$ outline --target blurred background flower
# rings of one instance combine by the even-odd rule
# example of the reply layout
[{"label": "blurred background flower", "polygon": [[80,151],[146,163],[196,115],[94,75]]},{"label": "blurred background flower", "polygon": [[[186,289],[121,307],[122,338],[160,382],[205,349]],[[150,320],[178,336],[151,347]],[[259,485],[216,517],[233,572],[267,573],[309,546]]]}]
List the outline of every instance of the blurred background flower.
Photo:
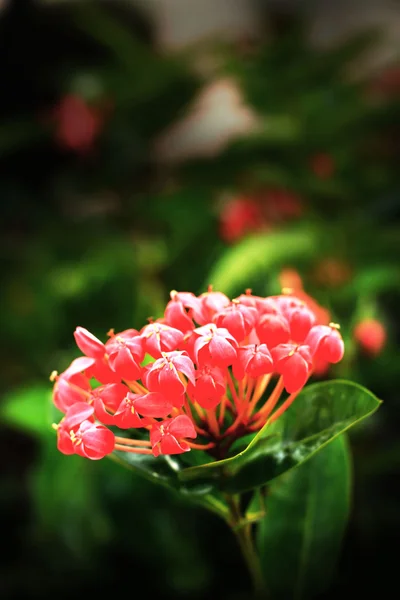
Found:
[{"label": "blurred background flower", "polygon": [[[77,592],[134,592],[145,581],[148,595],[179,598],[245,597],[249,584],[235,543],[218,519],[183,503],[173,494],[105,461],[95,465],[78,457],[65,458],[54,451],[49,376],[53,369],[63,370],[75,355],[73,332],[80,324],[102,338],[109,329],[124,330],[160,316],[171,289],[203,292],[209,283],[233,297],[250,288],[259,295],[278,293],[283,286],[328,308],[331,320],[340,322],[347,349],[344,361],[330,369],[330,376],[350,378],[368,387],[385,402],[381,410],[351,435],[355,480],[352,515],[333,582],[324,599],[355,589],[361,594],[396,585],[396,556],[390,550],[399,535],[398,492],[394,484],[400,468],[398,367],[400,359],[398,307],[400,292],[399,76],[398,38],[400,14],[390,1],[313,3],[236,0],[138,0],[130,2],[41,1],[0,2],[0,69],[3,92],[0,99],[1,303],[3,343],[1,350],[1,522],[8,549],[0,565],[1,598],[68,596]],[[318,379],[326,376],[326,365],[321,365]]]}]

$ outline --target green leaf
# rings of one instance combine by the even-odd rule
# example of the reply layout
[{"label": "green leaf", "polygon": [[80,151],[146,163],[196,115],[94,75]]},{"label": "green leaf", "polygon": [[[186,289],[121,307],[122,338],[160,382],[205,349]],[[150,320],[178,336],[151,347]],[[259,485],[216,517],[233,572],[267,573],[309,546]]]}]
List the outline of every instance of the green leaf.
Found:
[{"label": "green leaf", "polygon": [[[260,487],[284,473],[303,463],[341,434],[374,412],[380,404],[379,400],[371,393],[357,384],[344,381],[333,381],[314,384],[304,389],[291,407],[273,424],[265,426],[250,442],[246,448],[232,457],[219,461],[205,462],[210,459],[207,454],[194,451],[183,455],[159,457],[120,452],[115,452],[113,458],[150,480],[174,489],[195,501],[208,505],[213,504],[215,511],[226,517],[226,507],[222,499],[221,492],[230,493],[238,493]],[[190,466],[195,458],[200,458],[203,464]]]},{"label": "green leaf", "polygon": [[323,591],[332,576],[348,517],[350,501],[350,475],[349,454],[346,438],[342,435],[335,440],[301,467],[280,477],[270,485],[266,506],[266,515],[261,523],[258,535],[258,544],[263,572],[268,589],[273,598],[295,599],[310,598]]},{"label": "green leaf", "polygon": [[297,259],[311,258],[315,253],[318,247],[319,234],[317,230],[311,227],[303,227],[262,235],[247,238],[233,247],[226,250],[209,275],[206,287],[210,283],[218,290],[230,295],[241,292],[247,286],[247,282],[260,273],[266,275],[277,265],[282,265]]},{"label": "green leaf", "polygon": [[290,408],[274,423],[265,425],[244,450],[233,457],[208,463],[201,466],[186,468],[178,471],[178,478],[188,486],[191,482],[197,487],[214,483],[215,488],[231,493],[240,493],[263,485],[304,462],[342,433],[372,414],[380,406],[380,401],[370,392],[364,388],[351,382],[337,380],[310,385],[303,390]]},{"label": "green leaf", "polygon": [[150,455],[143,455],[116,451],[109,457],[114,461],[153,482],[174,490],[186,496],[189,501],[199,504],[225,519],[229,519],[229,513],[228,508],[222,496],[215,487],[212,482],[205,481],[205,482],[200,481],[198,485],[194,482],[194,485],[187,486],[179,480],[179,473],[186,467],[181,456],[166,456],[154,457]]}]

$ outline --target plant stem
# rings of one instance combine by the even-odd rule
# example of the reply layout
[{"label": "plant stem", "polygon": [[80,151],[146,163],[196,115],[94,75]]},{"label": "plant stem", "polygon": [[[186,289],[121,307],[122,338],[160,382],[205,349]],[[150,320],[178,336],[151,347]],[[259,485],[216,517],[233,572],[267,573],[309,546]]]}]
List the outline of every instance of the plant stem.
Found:
[{"label": "plant stem", "polygon": [[252,531],[252,524],[244,522],[240,512],[239,497],[233,496],[227,496],[226,498],[230,511],[230,519],[229,523],[238,541],[243,558],[246,564],[253,583],[254,592],[257,599],[267,598],[267,594],[264,581],[261,567],[254,541]]}]

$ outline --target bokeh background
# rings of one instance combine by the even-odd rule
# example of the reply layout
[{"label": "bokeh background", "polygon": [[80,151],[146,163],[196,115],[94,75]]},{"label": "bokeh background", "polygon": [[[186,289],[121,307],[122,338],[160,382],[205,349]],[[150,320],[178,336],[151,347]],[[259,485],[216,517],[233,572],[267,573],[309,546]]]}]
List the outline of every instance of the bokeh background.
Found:
[{"label": "bokeh background", "polygon": [[[283,287],[302,287],[330,310],[334,321],[340,322],[347,347],[346,359],[336,369],[317,377],[348,377],[368,387],[385,402],[379,411],[351,435],[354,481],[351,518],[334,578],[323,598],[334,598],[351,590],[361,594],[397,588],[400,492],[395,483],[400,473],[399,321],[400,283],[400,187],[399,170],[400,111],[399,6],[389,1],[316,2],[237,0],[35,1],[1,0],[0,5],[0,64],[1,332],[0,524],[3,549],[0,570],[0,598],[69,598],[78,594],[140,594],[161,598],[247,598],[250,583],[233,536],[217,518],[106,460],[98,462],[58,454],[51,426],[49,372],[62,371],[77,354],[72,333],[81,324],[103,339],[108,330],[143,326],[149,317],[160,317],[171,289],[203,292],[209,283],[233,297],[249,287],[257,294],[274,294]],[[373,328],[360,335],[358,325],[372,320]]]}]

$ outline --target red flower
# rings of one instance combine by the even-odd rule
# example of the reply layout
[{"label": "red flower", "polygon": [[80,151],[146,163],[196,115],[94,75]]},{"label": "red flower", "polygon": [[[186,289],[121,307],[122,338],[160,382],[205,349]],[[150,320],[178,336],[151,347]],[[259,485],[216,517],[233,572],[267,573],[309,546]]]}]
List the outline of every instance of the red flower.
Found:
[{"label": "red flower", "polygon": [[290,328],[290,339],[299,343],[303,342],[309,331],[316,321],[316,317],[312,310],[300,299],[290,295],[277,296],[276,301],[282,313],[287,320]]},{"label": "red flower", "polygon": [[105,356],[104,358],[95,360],[92,366],[87,369],[86,374],[88,377],[93,378],[97,380],[103,384],[115,383],[119,383],[121,379],[121,376],[110,368],[108,361]]},{"label": "red flower", "polygon": [[186,376],[191,383],[194,384],[195,378],[195,372],[193,363],[185,351],[174,351],[165,353],[153,363],[149,367],[145,372],[143,379],[144,383],[149,390],[162,393],[167,398],[171,401],[172,405],[179,408],[183,405],[186,388],[186,384],[181,380],[180,373]]},{"label": "red flower", "polygon": [[195,327],[193,320],[191,316],[192,312],[191,309],[199,306],[199,301],[194,294],[186,293],[185,292],[181,293],[175,291],[171,291],[171,298],[166,307],[164,314],[166,324],[179,330],[184,333],[191,330]]},{"label": "red flower", "polygon": [[197,363],[201,366],[208,364],[220,367],[225,367],[231,365],[235,360],[237,355],[236,350],[238,344],[234,337],[230,334],[228,330],[224,328],[218,328],[213,324],[198,328],[193,332],[197,337],[194,343],[194,353]]},{"label": "red flower", "polygon": [[94,362],[94,359],[86,357],[80,357],[73,361],[66,371],[56,377],[56,379],[53,390],[53,402],[58,409],[65,413],[69,407],[76,403],[84,401],[88,398],[91,391],[89,379],[84,373]]},{"label": "red flower", "polygon": [[247,374],[251,377],[257,378],[258,377],[273,372],[273,362],[271,354],[266,344],[240,346],[237,351],[237,359],[233,365],[233,372],[237,380],[243,379],[244,375]]},{"label": "red flower", "polygon": [[116,334],[107,342],[105,347],[108,355],[108,362],[110,367],[120,378],[128,380],[136,380],[140,378],[141,374],[140,362],[144,359],[144,347],[143,340],[138,331],[134,329],[130,329]]},{"label": "red flower", "polygon": [[287,392],[292,393],[299,391],[305,384],[311,372],[313,364],[309,347],[305,345],[297,346],[294,344],[280,344],[271,350],[272,355],[276,371],[283,376],[284,385]]},{"label": "red flower", "polygon": [[238,302],[242,305],[253,307],[258,309],[259,307],[259,302],[263,300],[265,300],[261,297],[252,295],[252,291],[249,289],[247,289],[245,294],[242,294],[233,300],[234,301]]},{"label": "red flower", "polygon": [[93,359],[91,364],[87,366],[86,375],[90,378],[94,378],[104,384],[116,382],[120,381],[121,376],[113,371],[110,367],[106,356],[107,347],[97,338],[87,330],[81,327],[77,327],[74,333],[75,340],[80,350],[89,357]]},{"label": "red flower", "polygon": [[344,352],[344,344],[337,325],[331,323],[329,326],[319,325],[314,326],[310,331],[304,343],[309,346],[313,357],[316,360],[322,360],[331,363],[337,363],[342,359]]},{"label": "red flower", "polygon": [[382,323],[376,319],[370,318],[366,318],[359,322],[354,329],[354,338],[367,353],[373,356],[378,355],[382,350],[386,344],[387,336],[386,330]]},{"label": "red flower", "polygon": [[74,333],[75,340],[78,347],[86,356],[96,359],[100,359],[104,356],[105,352],[105,345],[97,338],[86,329],[82,327],[77,327]]},{"label": "red flower", "polygon": [[213,292],[210,285],[209,290],[199,296],[197,305],[193,305],[192,311],[194,320],[200,325],[204,325],[213,321],[214,316],[230,304],[229,298],[224,294],[220,292]]},{"label": "red flower", "polygon": [[277,345],[288,342],[290,338],[290,327],[288,321],[283,315],[275,314],[264,314],[260,319],[256,327],[256,332],[261,343],[266,344],[270,349]]},{"label": "red flower", "polygon": [[225,394],[226,388],[225,376],[222,369],[216,367],[204,366],[195,372],[196,381],[194,386],[191,382],[188,383],[187,392],[190,398],[198,403],[202,407],[206,409],[213,409],[219,404],[223,395]]},{"label": "red flower", "polygon": [[112,415],[106,411],[102,398],[96,398],[95,403],[96,416],[104,423],[110,425],[114,425],[122,429],[137,428],[146,426],[149,422],[148,417],[154,417],[161,418],[166,416],[172,411],[172,403],[161,394],[152,392],[145,394],[135,394],[131,392],[126,388],[125,392],[114,412]]},{"label": "red flower", "polygon": [[183,438],[195,438],[197,435],[192,422],[186,415],[179,415],[179,416],[154,424],[150,432],[150,439],[152,446],[154,456],[158,456],[161,454],[179,454],[190,450],[189,445],[185,442]]},{"label": "red flower", "polygon": [[250,333],[256,322],[258,317],[258,313],[256,309],[237,302],[232,302],[232,303],[214,316],[214,321],[218,327],[226,328],[234,337],[238,342],[242,342]]},{"label": "red flower", "polygon": [[330,322],[330,315],[328,311],[322,307],[310,296],[304,291],[300,275],[294,269],[283,269],[279,276],[279,282],[283,290],[284,289],[290,289],[290,296],[296,298],[305,303],[315,316],[317,324],[326,325]]},{"label": "red flower", "polygon": [[151,323],[143,328],[140,334],[144,342],[145,351],[150,354],[154,358],[158,358],[162,356],[162,352],[169,352],[175,350],[183,340],[184,334],[177,329],[162,323],[156,322],[155,323]]},{"label": "red flower", "polygon": [[106,425],[114,425],[114,420],[113,415],[120,405],[122,401],[129,392],[129,388],[125,385],[121,383],[113,383],[96,387],[92,392],[90,400],[94,407],[96,418]]},{"label": "red flower", "polygon": [[58,438],[58,449],[65,454],[76,454],[94,460],[98,460],[111,453],[114,449],[115,441],[114,434],[108,429],[102,425],[98,425],[94,423],[93,418],[94,408],[85,403],[76,403],[68,409],[66,416],[60,423],[57,430]]}]

